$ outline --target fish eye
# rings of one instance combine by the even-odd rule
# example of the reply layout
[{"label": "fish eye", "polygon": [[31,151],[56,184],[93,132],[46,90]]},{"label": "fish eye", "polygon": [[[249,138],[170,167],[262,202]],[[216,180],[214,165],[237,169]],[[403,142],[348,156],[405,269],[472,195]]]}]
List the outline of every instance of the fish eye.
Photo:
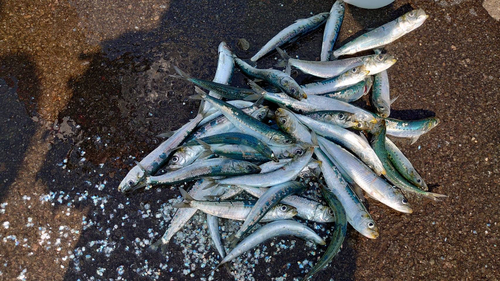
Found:
[{"label": "fish eye", "polygon": [[285,142],[287,144],[289,144],[293,142],[289,139],[285,139],[284,143]]},{"label": "fish eye", "polygon": [[402,203],[403,204],[405,205],[408,204],[408,200],[405,198],[403,198]]},{"label": "fish eye", "polygon": [[415,17],[415,13],[416,15],[415,11],[412,11],[407,14],[411,17]]},{"label": "fish eye", "polygon": [[282,123],[280,124],[285,124],[287,120],[285,117],[283,117],[278,120]]},{"label": "fish eye", "polygon": [[286,212],[288,209],[289,208],[285,205],[282,205],[280,208],[280,209],[282,212]]},{"label": "fish eye", "polygon": [[421,179],[417,179],[415,180],[419,183],[421,183]]},{"label": "fish eye", "polygon": [[340,120],[341,120],[345,119],[345,115],[342,113],[341,112],[338,116]]},{"label": "fish eye", "polygon": [[128,183],[129,186],[131,186],[135,185],[135,182],[133,180],[129,180]]},{"label": "fish eye", "polygon": [[383,60],[384,56],[384,54],[379,54],[377,57],[378,60],[381,61]]},{"label": "fish eye", "polygon": [[362,128],[362,126],[361,122],[358,122],[356,126],[359,128]]},{"label": "fish eye", "polygon": [[334,213],[332,209],[328,208],[328,214],[332,216],[334,215]]},{"label": "fish eye", "polygon": [[375,225],[373,222],[369,222],[368,224],[368,228],[373,229]]},{"label": "fish eye", "polygon": [[179,161],[179,157],[177,156],[173,156],[171,160],[173,160],[171,161],[175,163]]},{"label": "fish eye", "polygon": [[359,68],[357,67],[354,68],[350,71],[355,74],[359,72]]},{"label": "fish eye", "polygon": [[305,152],[301,149],[297,149],[295,152],[295,154],[300,156]]}]

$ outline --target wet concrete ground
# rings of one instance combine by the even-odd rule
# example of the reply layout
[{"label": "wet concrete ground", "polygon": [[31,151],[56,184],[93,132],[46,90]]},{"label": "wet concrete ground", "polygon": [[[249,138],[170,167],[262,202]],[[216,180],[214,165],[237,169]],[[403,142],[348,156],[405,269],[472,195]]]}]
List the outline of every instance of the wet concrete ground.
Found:
[{"label": "wet concrete ground", "polygon": [[[240,279],[271,280],[282,276],[284,281],[303,276],[323,250],[298,240],[278,239],[235,263],[233,275],[223,270],[212,273],[217,256],[206,235],[202,216],[198,216],[171,243],[165,253],[147,251],[148,245],[163,234],[173,213],[171,202],[179,195],[176,188],[155,189],[125,196],[116,190],[117,185],[131,167],[162,141],[156,135],[179,127],[196,114],[199,102],[187,99],[193,93],[191,85],[172,77],[174,64],[198,78],[212,79],[216,69],[218,44],[225,40],[240,57],[249,58],[271,37],[296,19],[329,10],[333,1],[302,2],[296,1],[140,1],[48,1],[22,1],[0,1],[0,96],[1,100],[0,169],[1,177],[0,202],[0,280],[87,280],[102,279],[219,280]],[[498,203],[500,135],[498,127],[500,23],[488,15],[479,1],[397,1],[387,8],[370,11],[348,6],[338,45],[372,28],[394,19],[412,8],[422,8],[431,16],[422,27],[385,48],[399,60],[389,71],[391,95],[400,97],[393,105],[393,117],[404,119],[416,119],[435,115],[441,119],[440,125],[411,145],[404,141],[398,143],[435,192],[447,194],[450,198],[438,203],[411,197],[414,213],[410,215],[399,214],[368,198],[369,210],[379,226],[381,236],[376,240],[367,240],[350,228],[342,250],[327,269],[318,274],[317,280],[452,280],[496,280],[500,278],[498,259],[500,208]],[[287,48],[289,54],[311,59],[319,58],[320,30]],[[251,48],[245,52],[235,45],[240,37],[248,40]],[[258,62],[259,67],[270,67],[275,63],[273,54]],[[243,86],[241,75],[235,75],[233,84]]]}]

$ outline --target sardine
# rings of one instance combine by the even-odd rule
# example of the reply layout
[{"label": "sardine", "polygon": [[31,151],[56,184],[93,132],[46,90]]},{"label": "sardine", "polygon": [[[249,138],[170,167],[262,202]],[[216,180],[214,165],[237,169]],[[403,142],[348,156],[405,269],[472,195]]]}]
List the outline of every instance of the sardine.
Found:
[{"label": "sardine", "polygon": [[321,150],[324,151],[336,166],[342,166],[342,169],[368,194],[373,198],[386,205],[398,211],[405,213],[413,213],[407,199],[403,195],[400,190],[394,187],[377,175],[363,163],[350,153],[338,145],[318,136],[318,140]]},{"label": "sardine", "polygon": [[261,48],[250,60],[254,62],[262,57],[276,48],[290,41],[298,36],[302,35],[306,33],[314,30],[327,20],[329,13],[325,12],[326,13],[321,13],[305,19],[299,19],[293,24],[287,27],[281,31],[276,35]]},{"label": "sardine", "polygon": [[218,267],[230,261],[259,244],[269,239],[280,236],[287,235],[295,236],[305,240],[312,241],[320,245],[324,245],[327,243],[310,228],[298,222],[291,220],[281,220],[269,223],[263,226],[254,232],[237,245],[220,263]]},{"label": "sardine", "polygon": [[333,5],[330,11],[329,16],[326,22],[324,31],[323,36],[322,46],[320,60],[323,61],[329,61],[332,54],[333,48],[340,30],[342,23],[344,17],[345,5],[342,0],[337,0]]},{"label": "sardine", "polygon": [[335,223],[335,228],[332,233],[330,243],[322,257],[318,261],[314,267],[308,272],[304,278],[304,280],[307,280],[330,263],[331,261],[337,254],[339,252],[346,235],[347,229],[347,225],[346,214],[344,209],[341,203],[336,196],[327,189],[322,188],[322,192],[323,196],[328,203],[330,207],[334,212],[336,220]]},{"label": "sardine", "polygon": [[284,183],[272,186],[261,196],[259,198],[249,213],[240,229],[228,239],[234,246],[241,238],[244,235],[254,227],[269,210],[275,206],[285,197],[291,194],[294,194],[304,190],[306,186],[300,182],[290,181]]},{"label": "sardine", "polygon": [[218,158],[197,162],[175,171],[168,172],[164,174],[156,176],[151,176],[147,177],[147,182],[148,186],[164,184],[173,184],[196,179],[207,176],[221,176],[249,174],[260,172],[260,168],[256,165],[246,161]]},{"label": "sardine", "polygon": [[409,12],[400,17],[395,20],[385,24],[368,32],[353,40],[347,43],[338,49],[334,51],[333,55],[336,57],[352,54],[366,50],[378,48],[388,44],[398,39],[408,33],[421,26],[428,17],[428,16],[422,9],[418,9]]}]

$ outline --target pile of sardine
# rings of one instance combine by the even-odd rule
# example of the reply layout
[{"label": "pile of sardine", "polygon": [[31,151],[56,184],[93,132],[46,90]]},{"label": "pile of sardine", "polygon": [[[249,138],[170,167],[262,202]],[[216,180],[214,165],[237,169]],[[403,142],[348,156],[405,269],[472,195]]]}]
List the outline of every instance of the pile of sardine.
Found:
[{"label": "pile of sardine", "polygon": [[[438,200],[447,196],[430,192],[422,177],[389,137],[408,138],[415,142],[417,138],[438,124],[438,119],[400,120],[389,117],[391,102],[387,69],[396,62],[393,56],[383,52],[381,48],[422,25],[428,16],[422,9],[413,10],[392,21],[372,30],[333,50],[344,16],[344,3],[338,0],[330,11],[299,20],[281,31],[250,59],[250,64],[234,55],[223,41],[219,47],[219,61],[214,81],[195,79],[176,67],[177,76],[194,83],[196,94],[193,98],[202,100],[198,114],[132,168],[120,184],[119,189],[125,193],[142,188],[196,181],[189,191],[179,188],[184,201],[174,206],[177,210],[166,232],[160,240],[151,246],[155,249],[166,246],[177,231],[199,210],[205,213],[211,237],[222,259],[219,266],[228,262],[262,242],[277,236],[292,235],[325,246],[325,241],[309,227],[291,219],[295,216],[318,223],[335,223],[327,249],[304,279],[309,278],[328,264],[339,251],[346,234],[347,223],[364,236],[374,239],[379,236],[377,226],[362,202],[364,193],[399,212],[411,213],[412,209],[406,197],[411,194]],[[279,47],[319,27],[325,24],[320,61],[307,61],[291,58]],[[250,65],[262,57],[277,50],[286,64],[285,71],[274,69],[260,69]],[[218,226],[218,218],[244,221],[239,230],[223,243]],[[301,177],[313,177],[316,173],[324,203],[303,196],[309,186],[297,179]],[[249,87],[243,88],[227,85],[236,65],[248,79]],[[317,77],[317,82],[300,85],[289,75],[292,67],[307,75]],[[370,93],[373,112],[356,106],[351,103]],[[246,192],[256,199],[246,201],[232,199]],[[354,57],[340,58],[372,49],[374,54]]]}]

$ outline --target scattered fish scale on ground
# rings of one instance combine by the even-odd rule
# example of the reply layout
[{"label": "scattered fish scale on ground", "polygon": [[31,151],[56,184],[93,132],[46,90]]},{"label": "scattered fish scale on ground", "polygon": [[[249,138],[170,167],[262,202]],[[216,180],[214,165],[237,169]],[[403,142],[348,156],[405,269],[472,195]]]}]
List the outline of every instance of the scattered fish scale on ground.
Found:
[{"label": "scattered fish scale on ground", "polygon": [[[387,71],[396,61],[393,56],[378,50],[372,55],[329,61],[331,55],[337,57],[387,45],[423,24],[427,16],[422,9],[414,10],[333,50],[344,14],[344,1],[338,0],[330,11],[297,21],[272,38],[250,61],[254,62],[276,48],[287,64],[287,72],[275,69],[258,69],[234,55],[223,41],[219,46],[219,64],[214,82],[193,78],[175,66],[175,71],[187,80],[210,91],[209,95],[196,87],[202,99],[198,115],[135,166],[120,184],[119,189],[125,193],[151,184],[164,185],[198,180],[189,192],[179,187],[183,200],[172,205],[177,210],[162,238],[150,247],[166,251],[169,242],[195,214],[205,213],[210,235],[221,259],[220,264],[210,264],[212,278],[221,265],[230,261],[239,262],[237,257],[266,240],[282,235],[294,235],[318,244],[323,254],[317,263],[304,272],[306,280],[328,265],[339,251],[346,236],[347,222],[365,237],[376,239],[379,235],[379,229],[367,209],[353,190],[360,187],[372,198],[399,212],[412,213],[411,206],[399,188],[406,189],[414,185],[418,195],[435,199],[446,196],[425,191],[429,188],[409,161],[386,135],[411,139],[413,142],[438,124],[439,119],[433,117],[420,120],[401,120],[390,118]],[[321,62],[292,59],[279,47],[293,41],[298,36],[318,28],[326,21],[321,52]],[[250,89],[227,85],[235,64],[246,75],[277,87],[282,93],[270,92],[264,89],[261,81],[249,81]],[[298,68],[306,75],[315,76],[314,83],[300,85],[288,74],[291,66]],[[371,90],[373,112],[350,103],[361,98]],[[323,229],[334,227],[325,240],[305,224],[319,222]],[[168,162],[166,173],[155,175]],[[258,100],[252,105],[239,100]],[[251,195],[261,199],[257,201],[248,201]],[[328,249],[320,247],[329,241]],[[314,199],[307,198],[311,193],[316,195]],[[273,116],[272,120],[266,121],[266,116]],[[302,219],[292,220],[296,214]],[[219,225],[219,218],[230,219],[222,221]],[[262,226],[263,222],[276,220]],[[241,225],[233,220],[243,221]],[[229,246],[231,239],[235,245]],[[252,117],[255,112],[261,115]]]}]

